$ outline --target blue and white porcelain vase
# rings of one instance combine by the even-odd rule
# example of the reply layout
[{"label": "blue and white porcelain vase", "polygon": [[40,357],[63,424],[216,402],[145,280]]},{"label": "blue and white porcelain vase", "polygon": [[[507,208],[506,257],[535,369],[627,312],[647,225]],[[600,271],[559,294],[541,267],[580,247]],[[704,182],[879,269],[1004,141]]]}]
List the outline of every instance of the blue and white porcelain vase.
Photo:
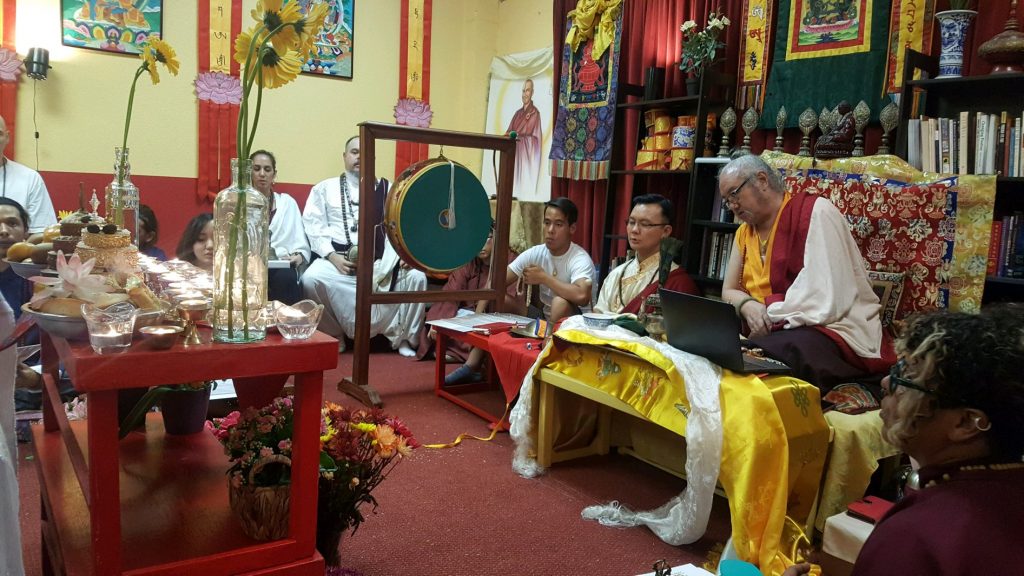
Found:
[{"label": "blue and white porcelain vase", "polygon": [[935,16],[938,21],[941,44],[941,49],[939,59],[939,74],[936,78],[946,78],[961,77],[963,65],[964,46],[968,31],[977,12],[973,10],[949,10],[936,13]]}]

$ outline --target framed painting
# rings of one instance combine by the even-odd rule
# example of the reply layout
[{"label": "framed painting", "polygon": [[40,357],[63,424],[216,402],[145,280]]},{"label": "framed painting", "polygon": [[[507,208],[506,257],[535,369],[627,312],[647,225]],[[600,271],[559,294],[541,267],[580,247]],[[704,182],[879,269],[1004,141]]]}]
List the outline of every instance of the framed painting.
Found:
[{"label": "framed painting", "polygon": [[[329,9],[322,30],[314,42],[313,56],[301,67],[304,73],[340,78],[352,79],[353,75],[354,35],[354,8],[355,0],[326,0]],[[310,5],[319,0],[286,0],[285,3],[297,2],[305,13]]]},{"label": "framed painting", "polygon": [[162,10],[163,0],[60,0],[60,6],[62,22],[62,44],[66,46],[93,49],[122,54],[137,54],[141,52],[140,46],[151,36],[162,37]]}]

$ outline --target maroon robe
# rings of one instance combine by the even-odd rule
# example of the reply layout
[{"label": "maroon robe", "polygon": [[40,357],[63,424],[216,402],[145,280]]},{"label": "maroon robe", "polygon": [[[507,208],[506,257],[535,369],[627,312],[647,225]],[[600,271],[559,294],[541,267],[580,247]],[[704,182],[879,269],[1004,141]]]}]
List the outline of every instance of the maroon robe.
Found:
[{"label": "maroon robe", "polygon": [[686,272],[681,268],[677,268],[670,272],[663,287],[656,280],[649,285],[622,309],[620,313],[626,313],[639,314],[642,306],[647,297],[657,292],[659,288],[664,287],[669,290],[695,295],[700,295],[699,289]]},{"label": "maroon robe", "polygon": [[919,474],[921,487],[934,480],[937,484],[915,491],[896,504],[874,529],[858,556],[853,572],[854,576],[896,575],[907,576],[1001,575],[1022,574],[1024,563],[1024,470],[1018,458],[1013,468],[999,469],[960,470],[960,464],[944,469],[922,469]]}]

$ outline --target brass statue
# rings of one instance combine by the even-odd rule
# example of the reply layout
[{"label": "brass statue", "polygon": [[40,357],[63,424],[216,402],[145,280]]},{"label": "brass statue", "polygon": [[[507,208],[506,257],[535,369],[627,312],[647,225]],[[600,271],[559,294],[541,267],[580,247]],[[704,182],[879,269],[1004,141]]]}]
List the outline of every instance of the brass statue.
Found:
[{"label": "brass statue", "polygon": [[842,158],[851,156],[855,145],[854,141],[856,133],[856,122],[850,104],[843,100],[837,107],[838,117],[833,116],[831,129],[817,140],[815,148],[815,158]]}]

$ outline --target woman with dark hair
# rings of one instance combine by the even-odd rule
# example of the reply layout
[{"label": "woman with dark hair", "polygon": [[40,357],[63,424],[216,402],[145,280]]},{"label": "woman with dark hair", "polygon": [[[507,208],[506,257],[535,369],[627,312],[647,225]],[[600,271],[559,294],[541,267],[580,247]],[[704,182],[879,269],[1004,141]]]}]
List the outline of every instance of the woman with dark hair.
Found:
[{"label": "woman with dark hair", "polygon": [[[1024,305],[987,306],[979,315],[939,312],[913,318],[896,348],[900,359],[881,384],[886,395],[882,400],[883,437],[909,455],[916,469],[907,485],[910,493],[883,517],[866,542],[854,566],[853,575],[899,574],[920,575],[1015,574],[1024,566],[1024,547],[1021,543],[1020,528],[1024,522]],[[784,576],[806,574],[810,565],[791,567]]]},{"label": "woman with dark hair", "polygon": [[140,253],[155,258],[161,262],[167,259],[165,252],[156,245],[158,238],[158,222],[152,209],[146,205],[140,205],[139,210],[138,236]]},{"label": "woman with dark hair", "polygon": [[212,272],[214,251],[213,246],[213,213],[203,213],[196,216],[187,224],[176,250],[176,257],[188,262],[202,269]]},{"label": "woman with dark hair", "polygon": [[299,283],[299,277],[310,259],[310,250],[303,226],[300,211],[296,202],[291,196],[274,191],[273,187],[276,180],[276,160],[273,154],[265,150],[259,150],[251,154],[253,187],[265,195],[269,204],[270,222],[269,221],[270,245],[269,257],[271,261],[286,261],[289,266],[281,268],[270,268],[268,278],[268,298],[292,305],[301,299],[301,289]]}]

